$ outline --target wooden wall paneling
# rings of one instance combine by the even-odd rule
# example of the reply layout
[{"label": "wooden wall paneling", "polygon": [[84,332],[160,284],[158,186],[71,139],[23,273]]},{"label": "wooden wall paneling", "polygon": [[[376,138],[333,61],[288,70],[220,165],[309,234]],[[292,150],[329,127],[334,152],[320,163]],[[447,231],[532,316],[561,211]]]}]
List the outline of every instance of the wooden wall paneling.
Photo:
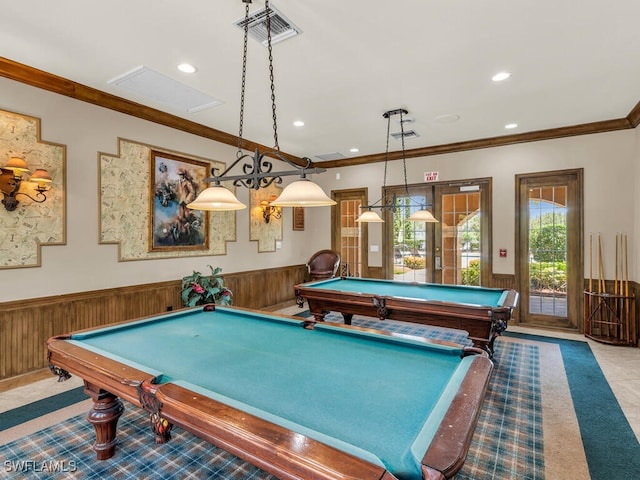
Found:
[{"label": "wooden wall paneling", "polygon": [[368,278],[383,279],[384,277],[383,267],[374,267],[370,266],[368,267],[367,276]]},{"label": "wooden wall paneling", "polygon": [[[173,311],[182,308],[181,291],[181,280],[155,283],[9,302],[0,303],[0,391],[33,381],[37,378],[46,378],[47,358],[46,342],[50,337],[82,329],[101,326],[165,312],[170,307]],[[304,264],[224,275],[225,285],[234,293],[233,300],[234,305],[257,309],[294,301],[294,285],[304,282],[306,271]],[[17,379],[25,375],[24,381]]]},{"label": "wooden wall paneling", "polygon": [[492,282],[490,286],[494,288],[511,289],[515,289],[516,282],[515,280],[515,276],[510,274],[493,274],[491,282]]}]

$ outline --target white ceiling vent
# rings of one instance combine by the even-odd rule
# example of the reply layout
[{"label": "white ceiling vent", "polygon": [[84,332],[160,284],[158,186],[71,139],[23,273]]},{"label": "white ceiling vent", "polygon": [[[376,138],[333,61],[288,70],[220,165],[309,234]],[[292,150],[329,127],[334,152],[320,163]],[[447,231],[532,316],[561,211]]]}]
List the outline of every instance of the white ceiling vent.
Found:
[{"label": "white ceiling vent", "polygon": [[414,130],[406,130],[408,131],[392,133],[390,134],[393,138],[397,140],[402,138],[403,136],[405,139],[410,138],[415,138],[419,137],[419,134]]},{"label": "white ceiling vent", "polygon": [[[301,29],[295,25],[278,10],[274,7],[270,5],[271,39],[272,45],[302,33]],[[248,22],[248,32],[250,36],[260,42],[263,46],[267,47],[267,33],[266,20],[267,22],[266,8],[263,8],[249,15]],[[235,25],[244,30],[245,22],[244,17],[234,23]]]},{"label": "white ceiling vent", "polygon": [[145,98],[154,100],[165,104],[181,111],[192,113],[223,104],[223,101],[197,90],[169,77],[143,66],[141,66],[106,82],[113,85]]}]

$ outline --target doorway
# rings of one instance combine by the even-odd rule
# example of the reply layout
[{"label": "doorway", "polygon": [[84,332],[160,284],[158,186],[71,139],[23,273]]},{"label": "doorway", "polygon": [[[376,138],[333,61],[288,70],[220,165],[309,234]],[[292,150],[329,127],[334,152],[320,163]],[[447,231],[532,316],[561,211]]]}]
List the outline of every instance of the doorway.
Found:
[{"label": "doorway", "polygon": [[520,324],[576,330],[580,329],[582,291],[584,287],[583,256],[583,169],[520,175],[516,175],[516,211],[517,215],[516,234],[516,279],[520,296]]},{"label": "doorway", "polygon": [[[384,193],[387,198],[395,198],[395,209],[385,211],[385,233],[384,237],[385,255],[385,278],[403,281],[466,285],[490,286],[492,267],[490,254],[491,250],[490,226],[491,222],[491,179],[483,178],[460,182],[434,183],[418,185],[387,187]],[[438,223],[408,222],[410,214],[425,205],[437,219]]]},{"label": "doorway", "polygon": [[331,209],[332,221],[332,249],[340,254],[341,260],[339,276],[347,276],[364,277],[368,276],[368,260],[366,255],[368,242],[368,231],[366,225],[356,222],[361,210],[361,206],[365,205],[368,194],[367,188],[332,191],[332,199],[338,203]]}]

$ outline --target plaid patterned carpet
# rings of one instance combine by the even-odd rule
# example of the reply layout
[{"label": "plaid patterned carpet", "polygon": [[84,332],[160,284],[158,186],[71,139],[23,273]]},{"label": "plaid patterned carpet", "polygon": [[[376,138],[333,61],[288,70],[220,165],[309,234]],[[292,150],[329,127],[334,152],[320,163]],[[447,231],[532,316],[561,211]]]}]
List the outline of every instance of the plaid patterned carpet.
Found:
[{"label": "plaid patterned carpet", "polygon": [[[0,447],[0,478],[5,475],[9,478],[102,479],[106,478],[139,480],[144,479],[244,479],[267,480],[275,477],[176,427],[168,444],[155,446],[145,413],[128,403],[118,425],[119,444],[114,458],[100,462],[95,460],[95,454],[91,448],[94,438],[93,429],[82,415],[27,437]],[[538,347],[536,346],[498,339],[494,359],[495,367],[467,460],[455,480],[503,479],[534,480],[544,478],[544,469]],[[352,323],[357,326],[384,328],[392,331],[467,344],[466,334],[453,330],[410,324],[388,320],[381,322],[355,316]]]}]

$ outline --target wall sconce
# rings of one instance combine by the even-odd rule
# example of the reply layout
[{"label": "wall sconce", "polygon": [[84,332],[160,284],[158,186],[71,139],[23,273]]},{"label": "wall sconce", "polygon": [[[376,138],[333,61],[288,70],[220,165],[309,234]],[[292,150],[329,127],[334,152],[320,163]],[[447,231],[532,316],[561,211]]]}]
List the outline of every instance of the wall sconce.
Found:
[{"label": "wall sconce", "polygon": [[20,202],[16,199],[17,195],[25,195],[34,202],[41,203],[47,199],[45,193],[48,189],[47,184],[53,182],[48,172],[43,169],[36,169],[30,176],[29,182],[36,182],[35,191],[36,191],[35,198],[28,194],[19,190],[25,174],[29,176],[30,172],[24,159],[17,157],[12,157],[1,170],[0,177],[0,192],[4,195],[1,202],[8,211],[14,211]]},{"label": "wall sconce", "polygon": [[274,206],[270,205],[270,202],[276,199],[276,195],[272,195],[269,201],[265,200],[260,202],[260,206],[265,223],[269,223],[271,218],[282,219],[282,208],[278,206]]}]

